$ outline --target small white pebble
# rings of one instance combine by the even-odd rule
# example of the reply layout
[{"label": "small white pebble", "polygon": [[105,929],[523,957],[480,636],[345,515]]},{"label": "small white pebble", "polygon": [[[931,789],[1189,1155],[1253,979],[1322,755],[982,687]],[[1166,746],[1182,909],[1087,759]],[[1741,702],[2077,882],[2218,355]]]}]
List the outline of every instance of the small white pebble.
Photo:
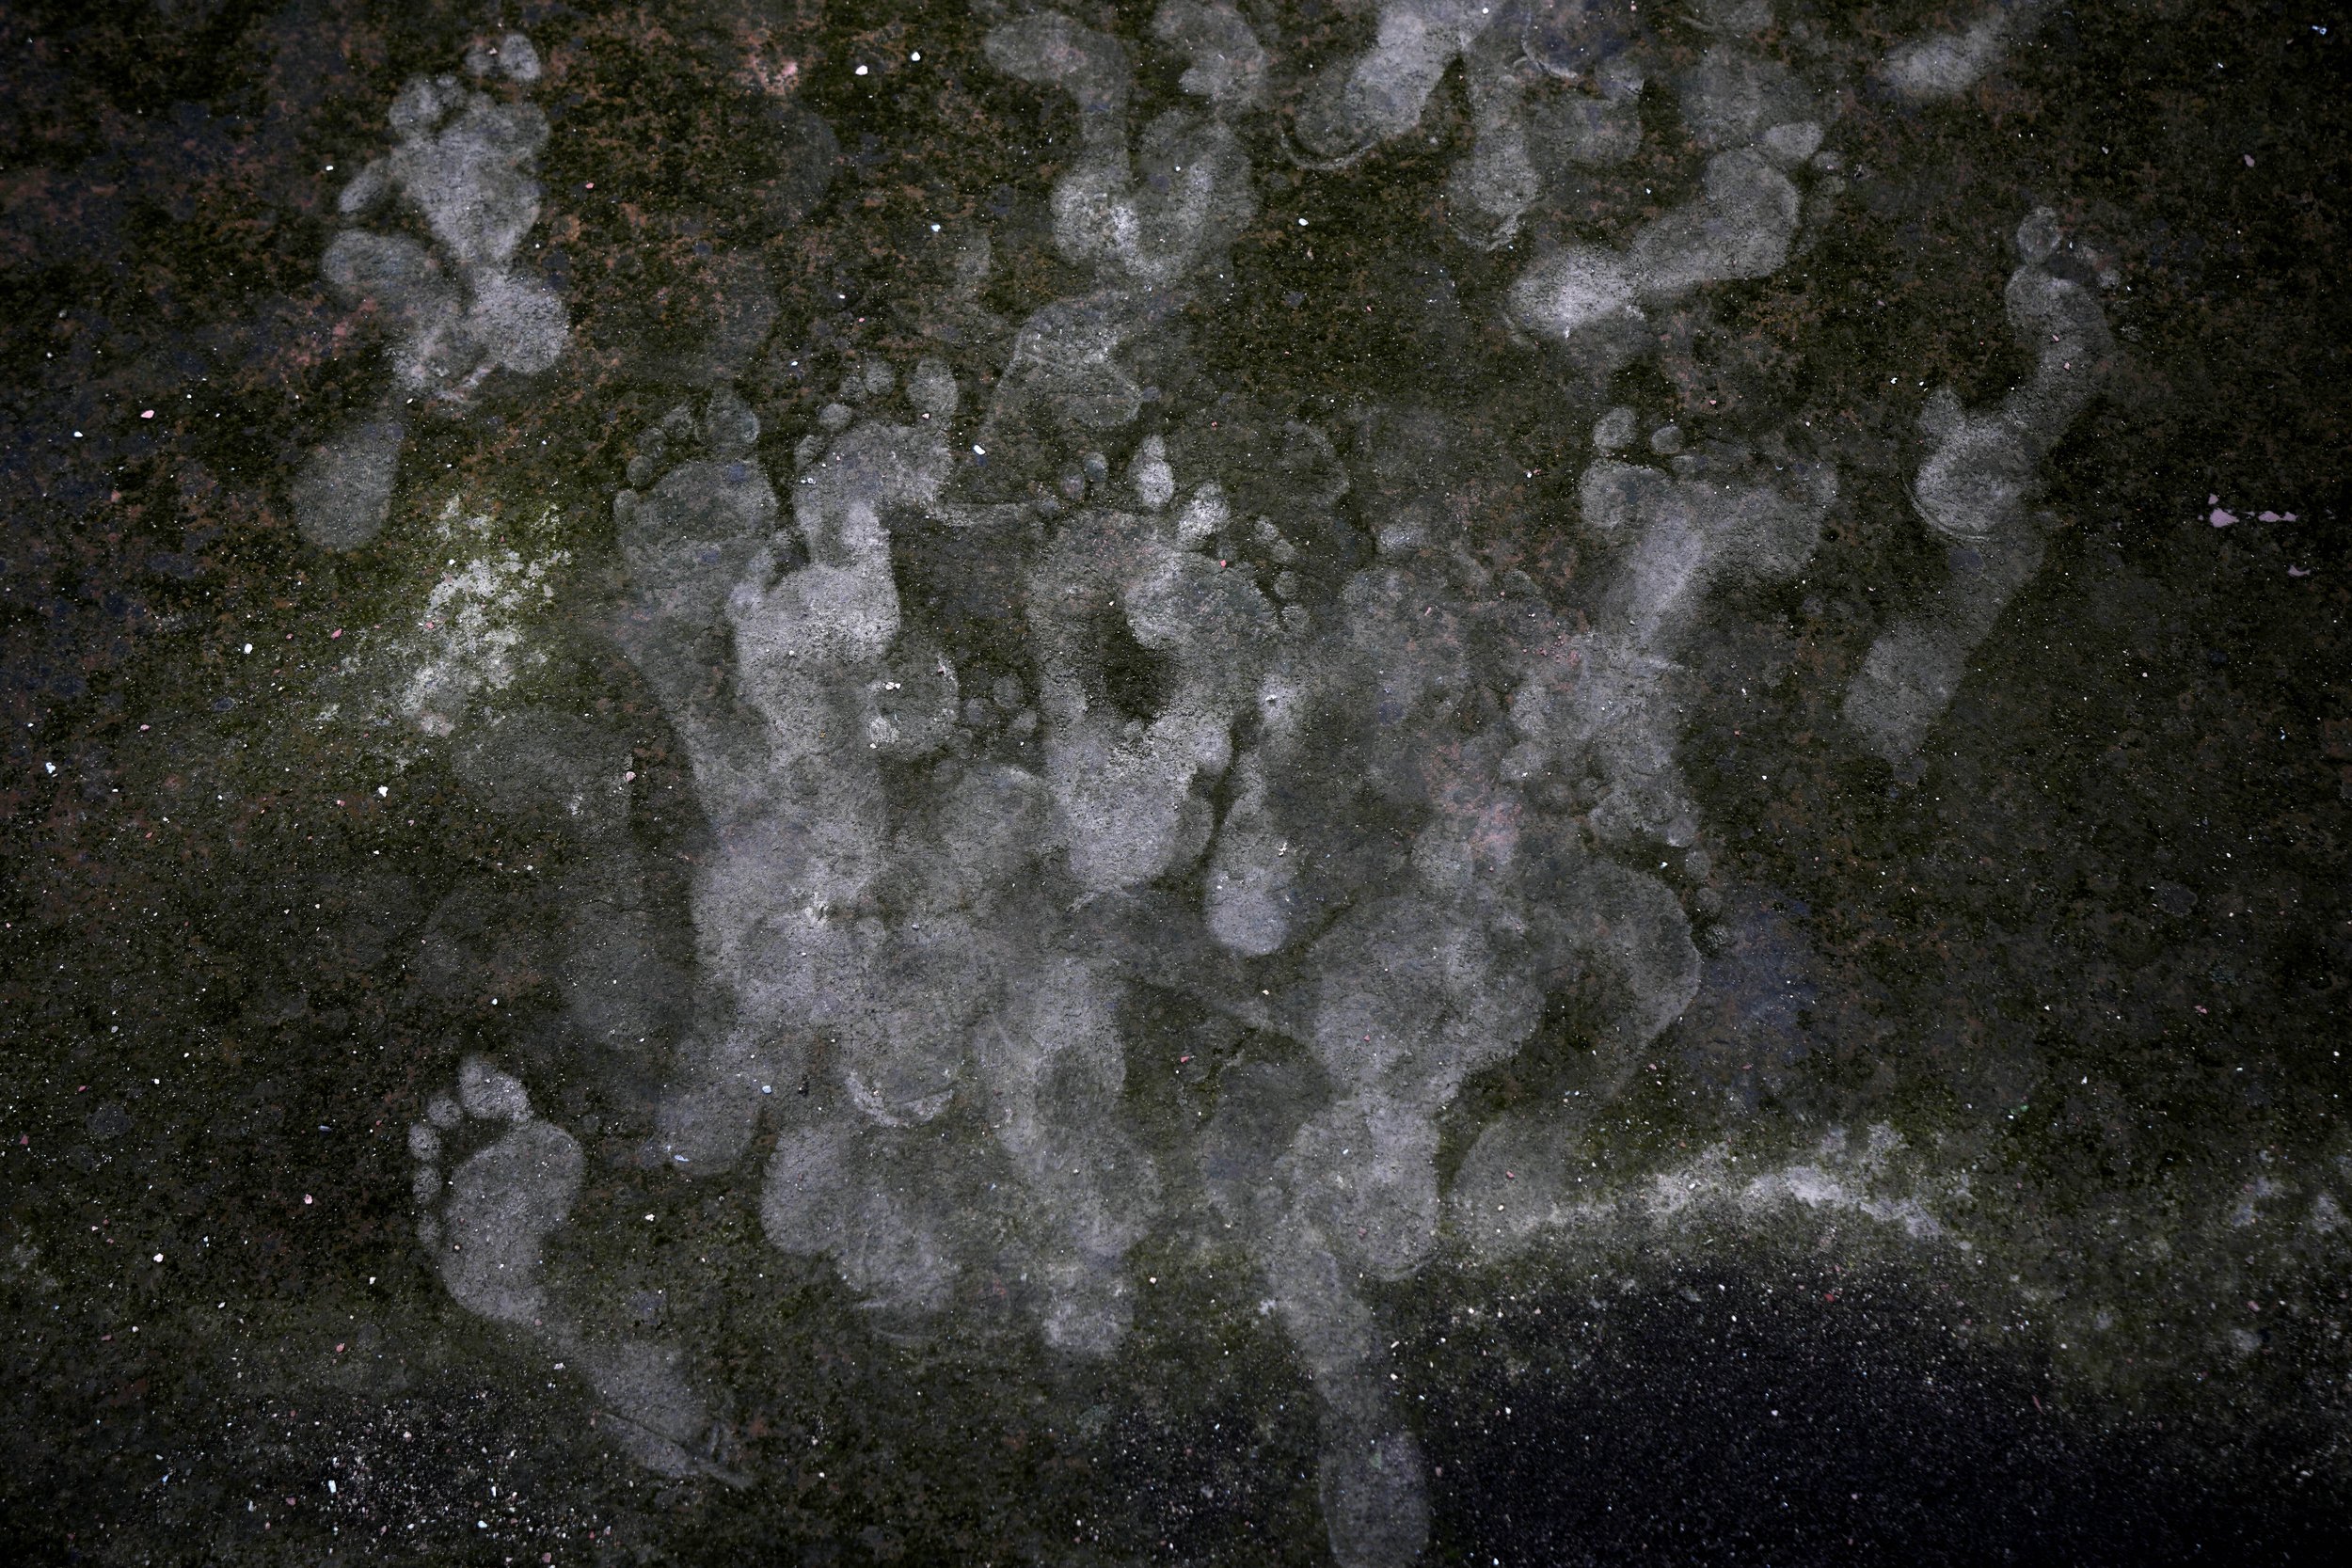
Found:
[{"label": "small white pebble", "polygon": [[854,74],[858,76],[864,76],[868,74],[868,67],[862,64],[856,67]]}]

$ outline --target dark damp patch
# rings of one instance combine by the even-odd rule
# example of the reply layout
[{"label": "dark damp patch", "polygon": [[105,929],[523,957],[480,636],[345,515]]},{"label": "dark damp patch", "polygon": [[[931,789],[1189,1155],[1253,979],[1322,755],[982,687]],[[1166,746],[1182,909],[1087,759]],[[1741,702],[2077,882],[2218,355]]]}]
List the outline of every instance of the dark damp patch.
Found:
[{"label": "dark damp patch", "polygon": [[1396,1355],[1435,1480],[1437,1556],[1442,1560],[1567,1563],[1903,1560],[1931,1563],[2041,1562],[2311,1561],[2329,1560],[2352,1541],[2352,1512],[2322,1492],[2280,1485],[2296,1468],[2268,1438],[2230,1437],[2164,1418],[2106,1423],[2071,1412],[2044,1364],[1971,1341],[1967,1282],[1900,1281],[1825,1258],[1772,1279],[1709,1265],[1677,1271],[1627,1295],[1612,1274],[1532,1292],[1454,1294],[1450,1314],[1421,1325]]}]

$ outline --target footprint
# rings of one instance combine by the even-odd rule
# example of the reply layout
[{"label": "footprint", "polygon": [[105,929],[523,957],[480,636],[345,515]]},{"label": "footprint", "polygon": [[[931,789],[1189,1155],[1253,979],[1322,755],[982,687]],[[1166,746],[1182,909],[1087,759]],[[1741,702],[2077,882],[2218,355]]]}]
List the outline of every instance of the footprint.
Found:
[{"label": "footprint", "polygon": [[[749,697],[795,745],[845,738],[811,708],[817,683],[874,679],[899,635],[903,616],[892,562],[890,519],[894,514],[935,512],[954,470],[948,427],[958,401],[956,383],[942,362],[927,358],[917,366],[905,389],[914,420],[896,422],[870,408],[863,420],[852,402],[876,404],[896,387],[896,376],[879,361],[853,374],[839,397],[819,411],[820,431],[804,437],[796,449],[797,474],[789,495],[803,563],[788,568],[779,557],[738,581],[726,607],[735,629],[740,677]],[[801,736],[813,723],[825,734]]]},{"label": "footprint", "polygon": [[[583,1162],[577,1141],[562,1130],[534,1117],[521,1083],[471,1055],[462,1063],[455,1096],[438,1095],[427,1105],[426,1118],[409,1129],[409,1147],[418,1163],[414,1186],[422,1213],[418,1227],[447,1290],[461,1307],[492,1321],[522,1327],[547,1327],[548,1303],[540,1276],[545,1239],[566,1221],[580,1191]],[[441,1160],[460,1131],[496,1134],[459,1162],[444,1181]]]},{"label": "footprint", "polygon": [[[1697,809],[1676,761],[1678,661],[1713,591],[1725,584],[1786,579],[1801,569],[1818,545],[1821,522],[1839,493],[1834,468],[1794,461],[1779,451],[1769,463],[1744,446],[1712,441],[1684,453],[1679,431],[1668,425],[1652,435],[1653,449],[1673,452],[1667,470],[1603,456],[1587,467],[1581,483],[1581,515],[1588,533],[1622,552],[1594,608],[1591,629],[1543,651],[1511,698],[1511,720],[1523,741],[1506,764],[1507,776],[1523,781],[1546,774],[1596,781],[1602,796],[1590,816],[1593,831],[1611,843],[1650,838],[1682,848],[1696,841]],[[1628,423],[1613,410],[1596,430],[1597,445],[1621,447]]]},{"label": "footprint", "polygon": [[1046,776],[1055,795],[1070,874],[1088,894],[1135,886],[1198,857],[1212,826],[1209,801],[1198,787],[1221,776],[1232,756],[1231,727],[1251,703],[1279,632],[1274,610],[1232,559],[1205,551],[1231,522],[1221,492],[1213,483],[1198,485],[1184,507],[1171,507],[1178,486],[1160,436],[1141,442],[1129,469],[1127,490],[1136,510],[1090,508],[1067,519],[1031,578],[1029,616],[1040,652],[1041,705],[1047,721]]},{"label": "footprint", "polygon": [[1262,106],[1266,97],[1268,62],[1263,50],[1246,20],[1226,0],[1167,0],[1153,18],[1153,36],[1184,53],[1192,62],[1177,83],[1182,90],[1204,98],[1218,108],[1240,109]]},{"label": "footprint", "polygon": [[1161,1189],[1156,1166],[1134,1135],[1122,1100],[1127,1063],[1117,1022],[1120,990],[1115,979],[1094,965],[1050,953],[1016,973],[1005,989],[1005,1004],[977,1031],[977,1064],[991,1096],[991,1129],[1026,1189],[1033,1207],[1035,1268],[1042,1282],[1041,1326],[1049,1345],[1085,1356],[1107,1354],[1124,1336],[1132,1314],[1131,1289],[1121,1261],[1156,1214]]},{"label": "footprint", "polygon": [[[420,1217],[418,1230],[444,1287],[459,1307],[495,1323],[529,1332],[582,1372],[612,1419],[611,1429],[629,1457],[659,1473],[675,1476],[706,1475],[737,1481],[702,1451],[715,1436],[704,1404],[684,1376],[674,1350],[640,1340],[604,1340],[586,1335],[548,1295],[541,1276],[548,1240],[566,1224],[580,1192],[584,1159],[575,1138],[534,1115],[523,1085],[476,1055],[462,1061],[454,1093],[436,1096],[408,1134]],[[443,1164],[458,1143],[486,1137],[447,1172]]]},{"label": "footprint", "polygon": [[793,833],[775,812],[775,742],[737,682],[714,680],[739,651],[729,606],[746,584],[765,579],[780,539],[782,511],[775,488],[757,455],[760,420],[732,388],[722,386],[698,402],[681,403],[640,436],[614,504],[616,540],[628,569],[631,607],[619,628],[619,641],[656,696],[689,754],[695,794],[723,848],[699,865],[691,900],[698,949],[696,1019],[678,1049],[675,1080],[660,1109],[659,1139],[670,1158],[690,1175],[716,1174],[739,1157],[756,1126],[761,1085],[783,1074],[767,1049],[781,1033],[776,1015],[747,1004],[739,987],[757,963],[750,952],[777,904],[777,868],[794,860]]},{"label": "footprint", "polygon": [[761,1224],[770,1243],[788,1254],[833,1258],[837,1274],[864,1309],[890,1331],[908,1332],[946,1305],[961,1270],[952,1221],[960,1216],[948,1199],[959,1180],[951,1166],[959,1155],[936,1138],[908,1138],[878,1125],[856,1126],[834,1120],[788,1129],[778,1138],[760,1198]]},{"label": "footprint", "polygon": [[1375,43],[1346,68],[1317,72],[1293,123],[1293,135],[1303,152],[1327,166],[1343,166],[1363,156],[1379,144],[1414,129],[1452,62],[1479,40],[1502,8],[1469,0],[1380,0]]},{"label": "footprint", "polygon": [[291,497],[301,533],[314,546],[336,551],[357,549],[373,539],[385,526],[407,430],[405,421],[387,417],[364,420],[314,450],[293,483]]},{"label": "footprint", "polygon": [[1385,1419],[1366,1399],[1327,1404],[1322,1416],[1318,1492],[1333,1560],[1343,1568],[1403,1568],[1420,1559],[1428,1539],[1429,1514],[1427,1466],[1416,1436],[1400,1422]]},{"label": "footprint", "polygon": [[[661,1136],[672,1158],[697,1174],[725,1167],[749,1141],[766,1087],[799,1074],[783,1064],[818,1037],[835,1043],[859,1109],[884,1126],[920,1125],[951,1102],[963,1049],[960,1019],[986,999],[945,919],[892,931],[873,907],[895,854],[882,764],[915,762],[957,739],[962,705],[953,666],[920,629],[906,625],[894,570],[892,529],[913,515],[936,523],[952,465],[947,437],[958,389],[944,362],[926,358],[905,378],[906,419],[885,413],[900,379],[879,360],[857,366],[798,449],[790,530],[780,526],[776,496],[754,452],[758,423],[731,391],[712,394],[701,415],[675,410],[636,462],[615,514],[644,611],[641,660],[686,737],[705,811],[724,846],[699,868],[691,905],[712,1006],[661,1113]],[[709,672],[731,655],[738,708],[716,701]],[[670,449],[690,442],[706,450],[653,480]]]},{"label": "footprint", "polygon": [[1125,43],[1049,11],[994,27],[984,41],[990,63],[1009,76],[1069,94],[1078,111],[1080,150],[1051,191],[1055,244],[1065,259],[1092,274],[1084,293],[1049,302],[1023,323],[976,445],[994,453],[1017,455],[1033,413],[1062,428],[1106,431],[1135,420],[1148,392],[1117,356],[1131,341],[1174,317],[1185,303],[1184,280],[1207,268],[1255,214],[1247,155],[1223,114],[1252,103],[1254,38],[1231,8],[1177,4],[1163,10],[1157,34],[1193,57],[1184,89],[1210,99],[1213,110],[1170,109],[1152,119],[1130,148],[1127,123],[1134,71]]},{"label": "footprint", "polygon": [[1878,637],[1848,689],[1844,712],[1849,724],[1870,749],[1899,767],[1913,765],[1928,730],[1949,706],[1975,650],[1992,633],[2014,594],[2039,569],[2045,550],[2046,520],[2032,507],[2041,486],[2040,465],[2101,385],[2113,346],[2098,297],[2090,289],[2053,271],[2049,264],[2064,245],[2053,212],[2041,208],[2023,220],[2014,240],[2020,261],[2004,294],[2007,310],[2018,344],[2035,356],[2034,372],[1995,407],[1967,410],[1949,388],[1939,388],[1921,413],[1922,429],[1934,443],[1911,490],[1921,523],[1947,546],[1946,579]]},{"label": "footprint", "polygon": [[1541,182],[1529,140],[1528,95],[1548,86],[1540,72],[1527,67],[1518,30],[1495,25],[1483,33],[1463,51],[1464,77],[1475,137],[1471,150],[1449,177],[1445,190],[1449,218],[1456,235],[1476,248],[1493,250],[1508,243],[1518,234],[1520,218],[1540,195]]},{"label": "footprint", "polygon": [[[530,375],[551,368],[569,342],[569,314],[551,287],[512,265],[520,243],[539,218],[541,191],[533,167],[548,131],[539,108],[445,76],[411,78],[394,101],[388,120],[400,140],[391,151],[368,163],[339,197],[339,210],[349,217],[391,205],[421,223],[431,241],[351,227],[339,233],[321,260],[322,276],[351,305],[372,304],[394,325],[390,385],[379,410],[314,450],[291,489],[298,526],[311,543],[336,551],[356,548],[372,540],[386,519],[406,427],[401,411],[419,400],[464,402],[497,370]],[[469,52],[466,69],[479,81],[500,76],[520,87],[539,78],[541,60],[526,37],[513,32]]]},{"label": "footprint", "polygon": [[641,435],[627,470],[629,485],[616,494],[613,508],[617,540],[628,567],[636,613],[623,634],[628,654],[654,688],[673,723],[691,723],[709,706],[702,694],[718,651],[709,644],[725,635],[728,596],[751,574],[754,562],[773,544],[780,515],[778,497],[755,451],[761,427],[756,416],[732,389],[721,388],[704,401],[700,412],[683,403]]},{"label": "footprint", "polygon": [[[1638,67],[1626,71],[1620,59],[1632,17],[1581,0],[1503,8],[1466,0],[1381,0],[1375,43],[1345,69],[1314,73],[1294,120],[1291,133],[1301,160],[1327,167],[1344,166],[1420,125],[1429,102],[1455,60],[1460,61],[1474,144],[1445,183],[1447,214],[1457,237],[1480,249],[1495,249],[1510,242],[1540,193],[1539,153],[1572,162],[1605,163],[1629,155],[1640,136],[1633,101],[1643,80]],[[1597,101],[1584,95],[1588,84],[1601,90]]]},{"label": "footprint", "polygon": [[1963,29],[1931,31],[1889,49],[1874,71],[1879,81],[1898,95],[1919,103],[1947,99],[1962,94],[1997,66],[2010,45],[2026,40],[2040,23],[2043,0],[2003,0],[1989,6]]},{"label": "footprint", "polygon": [[526,832],[559,832],[572,844],[553,867],[542,863],[541,897],[555,912],[562,957],[554,974],[580,1050],[606,1068],[641,1072],[665,1054],[675,1033],[675,1011],[691,989],[664,951],[661,911],[630,829],[628,740],[576,715],[533,705],[474,727],[450,751],[453,770],[476,799]]},{"label": "footprint", "polygon": [[[1770,277],[1787,262],[1804,206],[1791,174],[1820,147],[1822,109],[1788,70],[1725,40],[1718,43],[1677,82],[1683,117],[1698,145],[1714,150],[1703,171],[1700,196],[1667,212],[1641,230],[1622,248],[1571,244],[1528,269],[1511,287],[1505,312],[1515,325],[1536,338],[1558,343],[1604,372],[1620,369],[1645,347],[1647,311],[1711,284]],[[1616,67],[1602,84],[1607,91],[1628,98],[1624,67]]]},{"label": "footprint", "polygon": [[1451,578],[1465,560],[1430,472],[1441,471],[1449,430],[1443,420],[1423,411],[1370,421],[1359,448],[1374,460],[1371,491],[1387,494],[1374,518],[1379,559],[1347,578],[1320,632],[1308,626],[1300,605],[1284,610],[1284,626],[1293,633],[1252,695],[1253,734],[1236,767],[1204,887],[1204,911],[1212,936],[1232,951],[1258,957],[1278,950],[1326,909],[1343,904],[1387,875],[1365,834],[1334,832],[1330,824],[1357,814],[1334,802],[1331,786],[1416,814],[1460,759],[1459,748],[1479,724],[1468,606]]}]

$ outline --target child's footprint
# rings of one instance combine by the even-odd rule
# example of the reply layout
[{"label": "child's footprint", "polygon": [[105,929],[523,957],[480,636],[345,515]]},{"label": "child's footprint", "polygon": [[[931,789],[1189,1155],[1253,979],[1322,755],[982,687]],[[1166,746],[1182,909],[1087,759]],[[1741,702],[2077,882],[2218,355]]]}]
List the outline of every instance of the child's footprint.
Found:
[{"label": "child's footprint", "polygon": [[[462,1062],[455,1094],[436,1096],[407,1135],[417,1164],[414,1187],[421,1210],[419,1233],[447,1291],[460,1307],[491,1322],[536,1333],[582,1371],[613,1421],[610,1430],[631,1459],[665,1476],[705,1474],[734,1481],[695,1450],[707,1446],[712,1429],[702,1402],[677,1369],[675,1354],[661,1346],[635,1340],[599,1341],[585,1335],[549,1299],[540,1275],[548,1238],[566,1222],[579,1194],[584,1164],[580,1148],[568,1133],[533,1115],[524,1085],[477,1056]],[[444,1177],[441,1165],[449,1146],[469,1133],[494,1133]]]},{"label": "child's footprint", "polygon": [[[298,528],[312,544],[333,550],[356,549],[373,539],[386,522],[407,425],[401,410],[419,400],[464,402],[497,370],[528,376],[548,370],[562,356],[570,337],[569,315],[557,291],[532,271],[513,265],[520,245],[540,216],[542,190],[534,167],[549,128],[537,106],[444,76],[410,78],[387,117],[399,142],[368,163],[337,198],[345,217],[404,207],[431,237],[350,227],[341,230],[321,259],[322,277],[349,305],[372,305],[393,326],[389,381],[374,412],[314,448],[290,491]],[[499,75],[522,87],[539,79],[542,63],[527,37],[510,32],[495,44],[478,43],[467,57],[468,71],[478,80]]]},{"label": "child's footprint", "polygon": [[[545,1238],[566,1220],[580,1189],[583,1161],[578,1143],[562,1130],[533,1117],[523,1085],[471,1055],[461,1066],[455,1097],[437,1096],[427,1106],[426,1120],[411,1126],[408,1144],[418,1162],[415,1188],[423,1210],[418,1229],[452,1298],[476,1315],[516,1326],[544,1327],[548,1303],[539,1277]],[[445,1144],[469,1121],[505,1129],[459,1163],[444,1182],[440,1167]]]}]

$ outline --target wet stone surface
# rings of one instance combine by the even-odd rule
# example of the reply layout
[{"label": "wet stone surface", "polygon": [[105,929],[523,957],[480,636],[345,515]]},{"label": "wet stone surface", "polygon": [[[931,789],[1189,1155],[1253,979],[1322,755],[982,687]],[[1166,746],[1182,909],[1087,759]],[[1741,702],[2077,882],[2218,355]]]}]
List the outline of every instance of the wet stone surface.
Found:
[{"label": "wet stone surface", "polygon": [[2342,1098],[2352,713],[2345,700],[2344,40],[2328,16],[2253,5],[1783,0],[1199,0],[1057,10],[1014,0],[701,0],[623,8],[156,2],[0,14],[1,1165],[7,1413],[0,1544],[24,1562],[1405,1563],[2321,1560],[2346,1532],[2352,1153]]}]

